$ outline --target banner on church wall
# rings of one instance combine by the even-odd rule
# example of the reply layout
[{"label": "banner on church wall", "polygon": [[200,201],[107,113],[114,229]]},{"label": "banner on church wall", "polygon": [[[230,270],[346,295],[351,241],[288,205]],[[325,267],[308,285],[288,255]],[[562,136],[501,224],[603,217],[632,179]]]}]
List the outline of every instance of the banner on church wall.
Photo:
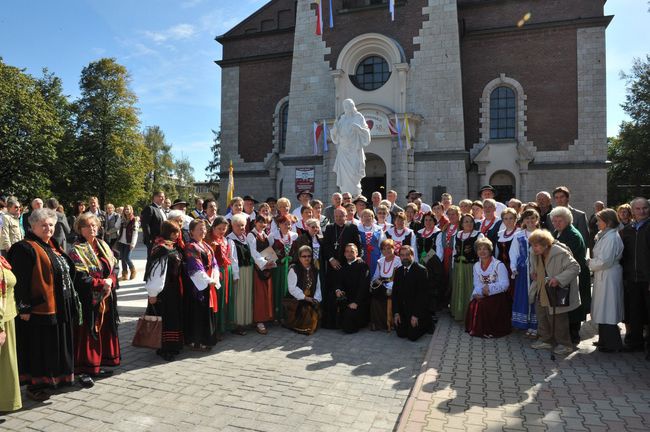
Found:
[{"label": "banner on church wall", "polygon": [[313,193],[315,189],[315,168],[311,167],[304,168],[295,168],[295,193],[298,194],[301,192],[306,191]]},{"label": "banner on church wall", "polygon": [[394,125],[390,121],[387,115],[381,111],[373,109],[365,109],[360,111],[363,115],[369,128],[370,128],[372,137],[389,137],[396,134]]}]

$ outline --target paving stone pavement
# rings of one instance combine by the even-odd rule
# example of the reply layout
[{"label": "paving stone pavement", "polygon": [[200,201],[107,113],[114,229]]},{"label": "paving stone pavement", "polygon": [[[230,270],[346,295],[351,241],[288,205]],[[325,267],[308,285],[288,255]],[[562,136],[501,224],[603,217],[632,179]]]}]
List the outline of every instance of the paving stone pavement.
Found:
[{"label": "paving stone pavement", "polygon": [[499,339],[484,339],[470,337],[447,315],[441,319],[431,342],[422,371],[409,398],[396,429],[400,431],[448,431],[455,430],[478,431],[515,430],[540,431],[544,430],[557,431],[573,430],[604,431],[610,430],[631,431],[650,431],[650,364],[641,353],[606,354],[597,352],[591,342],[597,340],[595,325],[588,321],[581,330],[582,341],[578,350],[566,357],[557,356],[555,361],[550,360],[550,351],[539,351],[529,348],[530,340],[518,333]]}]

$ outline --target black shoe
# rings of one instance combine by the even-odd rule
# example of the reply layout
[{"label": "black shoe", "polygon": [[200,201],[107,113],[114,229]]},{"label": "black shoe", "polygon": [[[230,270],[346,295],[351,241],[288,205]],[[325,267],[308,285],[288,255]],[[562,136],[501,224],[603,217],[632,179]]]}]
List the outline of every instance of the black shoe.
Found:
[{"label": "black shoe", "polygon": [[598,341],[596,341],[592,343],[593,346],[598,347],[600,346],[600,342]]},{"label": "black shoe", "polygon": [[82,387],[86,388],[90,388],[94,386],[94,382],[92,378],[88,375],[84,374],[85,375],[80,375],[78,379]]},{"label": "black shoe", "polygon": [[107,378],[113,375],[113,371],[111,370],[100,369],[98,373],[90,375],[93,377],[97,379]]}]

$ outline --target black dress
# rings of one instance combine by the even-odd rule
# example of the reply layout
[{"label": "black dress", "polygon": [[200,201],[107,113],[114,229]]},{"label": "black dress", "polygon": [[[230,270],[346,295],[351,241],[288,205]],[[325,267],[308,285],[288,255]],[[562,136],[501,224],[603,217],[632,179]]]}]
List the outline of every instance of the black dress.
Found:
[{"label": "black dress", "polygon": [[[337,299],[337,324],[345,333],[354,333],[363,327],[367,325],[369,316],[370,277],[368,265],[359,258],[351,263],[344,261],[341,268],[339,281],[337,287],[345,294]],[[348,306],[353,303],[357,303],[357,309],[352,309]]]}]

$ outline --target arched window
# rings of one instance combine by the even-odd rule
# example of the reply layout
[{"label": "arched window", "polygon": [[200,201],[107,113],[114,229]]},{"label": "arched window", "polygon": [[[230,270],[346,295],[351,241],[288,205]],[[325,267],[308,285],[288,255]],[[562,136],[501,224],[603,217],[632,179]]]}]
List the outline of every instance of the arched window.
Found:
[{"label": "arched window", "polygon": [[353,84],[359,89],[369,91],[377,89],[383,86],[388,80],[391,74],[387,61],[383,58],[379,56],[368,56],[356,67],[355,75],[351,75],[350,78]]},{"label": "arched window", "polygon": [[516,104],[515,93],[512,88],[505,86],[499,86],[492,91],[490,95],[490,139],[514,139],[516,135]]},{"label": "arched window", "polygon": [[280,109],[279,122],[280,129],[279,134],[279,152],[281,153],[285,151],[286,147],[287,130],[288,124],[289,103],[285,102]]}]

